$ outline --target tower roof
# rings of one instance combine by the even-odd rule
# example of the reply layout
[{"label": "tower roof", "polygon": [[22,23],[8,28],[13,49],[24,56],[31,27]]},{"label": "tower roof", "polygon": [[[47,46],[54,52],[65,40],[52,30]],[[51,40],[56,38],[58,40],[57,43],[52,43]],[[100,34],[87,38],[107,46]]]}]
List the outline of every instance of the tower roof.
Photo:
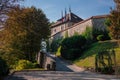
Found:
[{"label": "tower roof", "polygon": [[55,27],[55,26],[63,24],[70,21],[71,22],[72,22],[76,23],[81,21],[84,20],[73,13],[71,12],[67,14],[63,17],[57,20],[57,22],[50,27]]}]

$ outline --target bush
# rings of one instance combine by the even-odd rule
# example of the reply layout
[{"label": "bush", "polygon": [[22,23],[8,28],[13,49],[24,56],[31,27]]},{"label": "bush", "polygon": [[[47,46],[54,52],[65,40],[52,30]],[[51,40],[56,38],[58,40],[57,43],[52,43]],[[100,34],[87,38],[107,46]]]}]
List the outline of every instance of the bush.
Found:
[{"label": "bush", "polygon": [[115,72],[113,68],[116,63],[115,62],[115,51],[113,50],[106,50],[102,51],[98,52],[98,53],[95,58],[95,63],[96,71],[106,74],[111,74]]},{"label": "bush", "polygon": [[103,68],[101,69],[101,73],[106,74],[113,74],[115,71],[113,68],[108,66],[108,67]]},{"label": "bush", "polygon": [[88,45],[93,43],[93,37],[92,30],[93,32],[92,27],[88,26],[86,26],[86,28],[85,32],[82,33],[82,35],[86,38],[87,42],[87,46]]},{"label": "bush", "polygon": [[57,50],[60,46],[62,39],[57,39],[59,40],[53,40],[50,46],[52,52],[56,52]]},{"label": "bush", "polygon": [[104,41],[104,35],[98,35],[97,38],[98,41]]},{"label": "bush", "polygon": [[70,59],[71,60],[76,58],[80,56],[83,49],[84,49],[84,44],[85,46],[86,41],[85,37],[81,36],[82,35],[79,35],[75,36],[67,38],[64,39],[61,44],[61,48],[60,53],[61,51],[61,56],[66,59]]},{"label": "bush", "polygon": [[24,58],[24,56],[23,52],[15,49],[9,49],[8,48],[0,50],[0,57],[5,60],[7,64],[9,67],[9,68],[14,69],[15,67],[14,68],[15,65],[19,60]]},{"label": "bush", "polygon": [[97,38],[98,41],[102,41],[109,40],[111,38],[107,35],[98,35]]},{"label": "bush", "polygon": [[92,33],[93,35],[93,40],[95,41],[99,40],[96,38],[100,35],[103,35],[104,37],[103,41],[104,40],[110,40],[109,32],[106,30],[102,31],[102,30],[93,29]]},{"label": "bush", "polygon": [[0,77],[2,77],[8,74],[9,73],[9,69],[5,61],[6,60],[4,60],[0,58]]},{"label": "bush", "polygon": [[[63,51],[61,55],[62,55],[62,57],[69,60],[73,60],[79,57],[81,52],[81,50],[79,49],[69,49],[64,51],[62,50]],[[66,51],[66,52],[65,53],[65,51]]]},{"label": "bush", "polygon": [[37,65],[27,60],[19,60],[17,66],[16,65],[16,70],[31,69],[36,67],[34,66]]}]

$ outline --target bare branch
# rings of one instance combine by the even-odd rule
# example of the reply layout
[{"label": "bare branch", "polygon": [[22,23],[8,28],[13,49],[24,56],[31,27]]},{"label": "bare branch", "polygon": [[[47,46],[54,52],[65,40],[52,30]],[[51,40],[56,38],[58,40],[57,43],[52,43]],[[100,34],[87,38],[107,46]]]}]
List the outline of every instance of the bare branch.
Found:
[{"label": "bare branch", "polygon": [[0,23],[4,21],[2,20],[6,20],[4,19],[6,16],[3,17],[3,15],[6,15],[10,10],[15,8],[15,7],[19,6],[18,3],[20,1],[25,1],[23,0],[0,0]]}]

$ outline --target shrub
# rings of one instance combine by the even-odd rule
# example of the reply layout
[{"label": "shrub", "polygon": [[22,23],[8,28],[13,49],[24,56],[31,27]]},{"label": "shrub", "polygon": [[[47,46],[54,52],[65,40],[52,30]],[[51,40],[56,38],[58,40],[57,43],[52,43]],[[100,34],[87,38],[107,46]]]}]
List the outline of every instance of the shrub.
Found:
[{"label": "shrub", "polygon": [[19,60],[17,66],[16,65],[16,70],[31,69],[36,67],[34,66],[37,64],[34,64],[31,62],[27,60]]},{"label": "shrub", "polygon": [[116,74],[120,75],[120,67],[117,67],[116,72]]},{"label": "shrub", "polygon": [[93,40],[96,41],[97,41],[97,37],[100,35],[103,35],[104,36],[104,40],[110,40],[109,32],[106,30],[102,31],[104,30],[93,29],[92,33],[93,35]]},{"label": "shrub", "polygon": [[86,41],[85,37],[81,36],[82,35],[78,35],[76,36],[75,36],[67,38],[64,39],[61,44],[61,48],[60,53],[61,51],[61,56],[66,59],[71,59],[69,60],[74,59],[80,56],[86,42]]},{"label": "shrub", "polygon": [[60,49],[61,51],[61,46],[56,50],[58,51],[54,54],[59,57],[60,55],[61,57]]},{"label": "shrub", "polygon": [[105,67],[101,69],[101,73],[106,74],[112,74],[116,71],[111,67],[107,66],[108,67]]},{"label": "shrub", "polygon": [[9,69],[5,61],[6,60],[4,60],[0,58],[0,77],[7,75],[9,73]]},{"label": "shrub", "polygon": [[9,67],[9,68],[14,69],[15,67],[14,68],[15,65],[19,60],[24,58],[24,56],[23,52],[15,49],[9,49],[8,48],[0,50],[0,57],[5,60],[7,64]]},{"label": "shrub", "polygon": [[106,74],[111,74],[115,72],[115,69],[114,71],[113,66],[116,64],[115,59],[115,54],[114,50],[106,50],[102,51],[98,52],[98,53],[95,58],[95,63],[96,71]]},{"label": "shrub", "polygon": [[60,46],[62,39],[57,39],[59,40],[53,40],[50,47],[51,47],[51,51],[54,52],[58,51],[57,50]]},{"label": "shrub", "polygon": [[61,55],[62,55],[62,57],[69,60],[73,60],[79,57],[81,52],[81,50],[79,49],[69,49],[64,51],[62,50],[63,51]]},{"label": "shrub", "polygon": [[97,38],[98,41],[104,41],[104,35],[98,35]]},{"label": "shrub", "polygon": [[110,37],[106,34],[102,34],[104,35],[99,35],[97,36],[97,40],[100,41],[110,40]]},{"label": "shrub", "polygon": [[92,30],[93,32],[92,27],[88,26],[87,25],[85,32],[82,33],[82,35],[86,38],[87,42],[87,44],[89,44],[93,43],[93,37]]}]

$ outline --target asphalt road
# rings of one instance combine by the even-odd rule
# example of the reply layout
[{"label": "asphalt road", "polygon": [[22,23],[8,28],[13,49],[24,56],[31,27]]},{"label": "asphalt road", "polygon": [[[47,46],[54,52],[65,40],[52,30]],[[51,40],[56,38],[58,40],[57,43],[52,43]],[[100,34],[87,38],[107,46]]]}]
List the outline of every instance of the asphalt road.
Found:
[{"label": "asphalt road", "polygon": [[106,75],[94,73],[87,71],[83,70],[85,69],[80,68],[75,65],[68,63],[65,61],[59,58],[55,58],[57,64],[56,65],[56,71],[22,71],[16,72],[12,75],[9,76],[4,79],[7,80],[120,80],[120,77],[119,79],[115,77],[117,76],[114,75]]},{"label": "asphalt road", "polygon": [[10,76],[5,79],[6,80],[120,80],[120,79],[116,79],[116,77],[114,76],[108,75],[104,75],[92,73],[86,72],[70,72],[56,71],[29,71],[25,72],[27,71],[24,71],[20,72],[15,72],[13,76]]}]

